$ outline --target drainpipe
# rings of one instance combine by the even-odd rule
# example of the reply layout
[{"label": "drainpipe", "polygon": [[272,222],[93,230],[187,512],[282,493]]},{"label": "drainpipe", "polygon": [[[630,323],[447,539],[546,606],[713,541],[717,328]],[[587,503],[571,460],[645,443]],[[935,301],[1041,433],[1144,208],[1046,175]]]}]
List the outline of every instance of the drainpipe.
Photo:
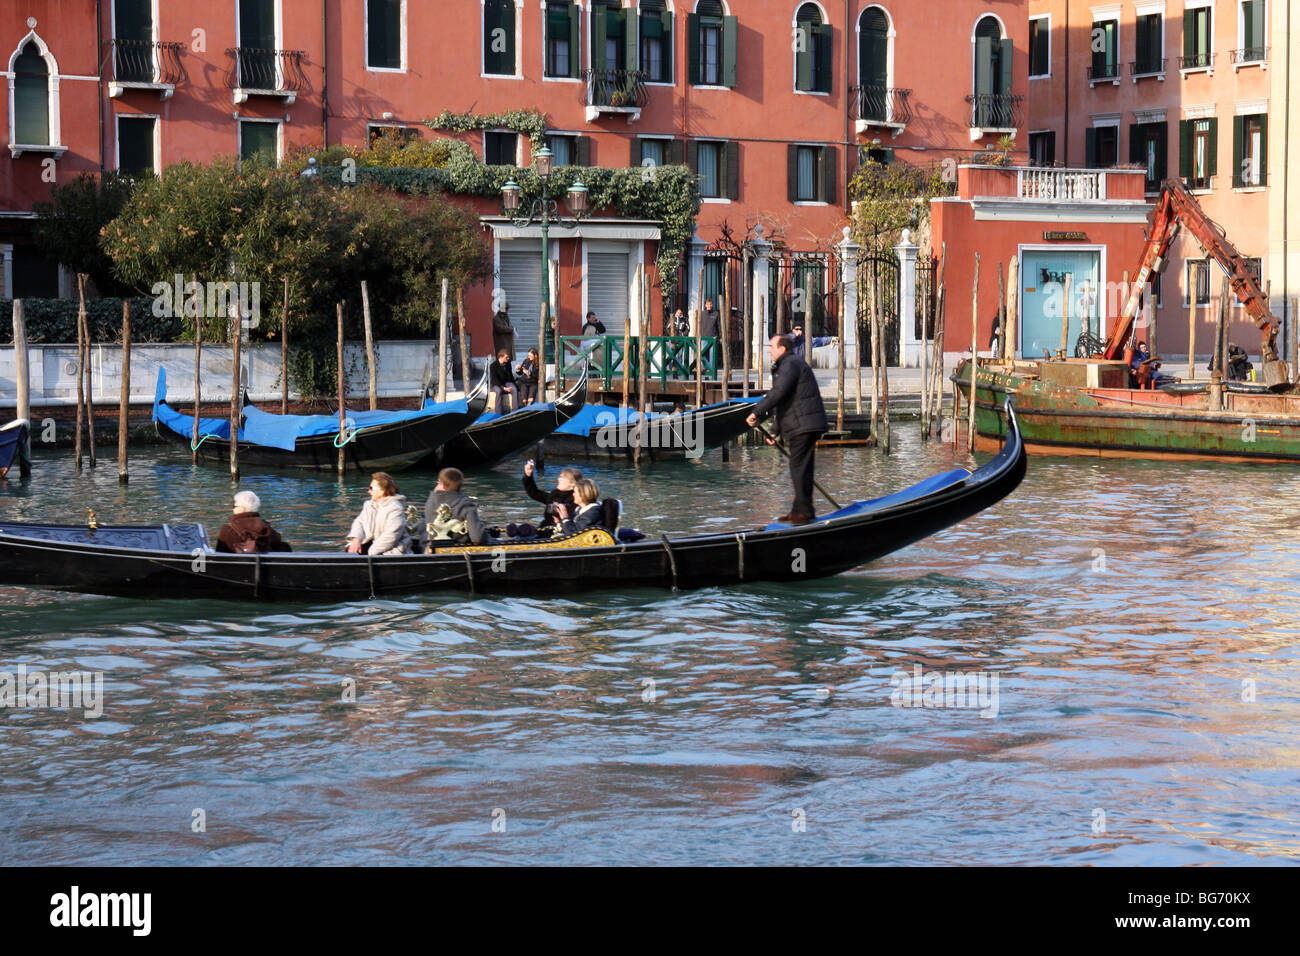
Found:
[{"label": "drainpipe", "polygon": [[845,215],[849,215],[851,209],[848,189],[850,178],[850,159],[849,154],[853,141],[850,136],[851,130],[849,117],[850,101],[849,87],[851,46],[849,26],[850,18],[850,0],[845,0],[844,5],[844,79],[843,95],[845,100],[844,111],[844,139],[845,145],[843,182],[844,186],[843,199],[843,207]]},{"label": "drainpipe", "polygon": [[1062,143],[1063,147],[1062,161],[1065,167],[1069,169],[1069,147],[1070,117],[1069,105],[1070,101],[1070,84],[1071,76],[1069,66],[1070,61],[1069,54],[1070,21],[1069,14],[1069,0],[1065,0],[1064,47],[1064,118]]},{"label": "drainpipe", "polygon": [[321,10],[322,38],[322,148],[327,148],[329,144],[328,135],[328,44],[327,21],[327,0],[322,0]]},{"label": "drainpipe", "polygon": [[103,52],[102,7],[102,0],[96,0],[96,57],[99,62],[97,70],[98,78],[98,117],[99,139],[99,162],[101,177],[106,170],[105,151],[105,112],[108,107],[108,101],[105,95],[103,75],[104,69],[107,62]]}]

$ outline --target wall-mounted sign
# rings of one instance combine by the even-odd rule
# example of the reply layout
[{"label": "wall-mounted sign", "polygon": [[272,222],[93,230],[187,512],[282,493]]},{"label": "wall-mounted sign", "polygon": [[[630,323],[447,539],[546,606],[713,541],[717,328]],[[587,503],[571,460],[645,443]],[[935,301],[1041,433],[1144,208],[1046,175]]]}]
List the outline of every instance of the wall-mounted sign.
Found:
[{"label": "wall-mounted sign", "polygon": [[1080,231],[1043,231],[1043,241],[1087,241],[1087,233]]}]

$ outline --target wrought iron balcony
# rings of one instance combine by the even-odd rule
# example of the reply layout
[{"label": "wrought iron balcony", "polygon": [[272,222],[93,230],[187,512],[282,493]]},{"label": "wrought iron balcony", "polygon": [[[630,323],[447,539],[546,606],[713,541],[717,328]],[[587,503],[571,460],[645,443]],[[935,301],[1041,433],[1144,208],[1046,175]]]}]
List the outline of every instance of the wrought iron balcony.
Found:
[{"label": "wrought iron balcony", "polygon": [[233,92],[235,104],[243,103],[252,95],[280,96],[285,106],[293,104],[298,93],[308,86],[301,65],[304,51],[236,47],[227,49],[226,53],[232,59],[226,82]]},{"label": "wrought iron balcony", "polygon": [[586,120],[591,123],[604,114],[627,115],[629,124],[636,121],[647,102],[647,90],[645,84],[648,79],[647,71],[616,69],[603,69],[585,71],[584,103],[586,110]]},{"label": "wrought iron balcony", "polygon": [[1215,54],[1212,52],[1208,52],[1179,57],[1179,70],[1206,69],[1212,69],[1214,62]]},{"label": "wrought iron balcony", "polygon": [[891,128],[897,136],[913,118],[909,100],[911,89],[895,88],[878,85],[861,85],[850,88],[858,133],[863,133],[871,126]]},{"label": "wrought iron balcony", "polygon": [[183,76],[180,55],[184,45],[179,42],[155,42],[115,38],[112,42],[112,77],[109,81],[109,98],[119,97],[128,89],[145,89],[160,92],[162,100],[173,96],[175,86]]},{"label": "wrought iron balcony", "polygon": [[1166,73],[1167,58],[1161,58],[1130,61],[1130,72],[1135,82],[1138,78],[1146,76],[1162,76]]},{"label": "wrought iron balcony", "polygon": [[1231,61],[1235,67],[1260,63],[1266,63],[1269,47],[1250,47],[1233,50],[1231,54]]},{"label": "wrought iron balcony", "polygon": [[1118,62],[1100,65],[1089,65],[1087,68],[1087,77],[1091,83],[1109,80],[1114,81],[1118,81],[1120,74],[1120,67]]},{"label": "wrought iron balcony", "polygon": [[972,139],[978,139],[983,132],[996,131],[1013,132],[1024,124],[1022,108],[1024,97],[1020,95],[1004,94],[975,94],[966,96],[966,102],[971,105],[970,124]]}]

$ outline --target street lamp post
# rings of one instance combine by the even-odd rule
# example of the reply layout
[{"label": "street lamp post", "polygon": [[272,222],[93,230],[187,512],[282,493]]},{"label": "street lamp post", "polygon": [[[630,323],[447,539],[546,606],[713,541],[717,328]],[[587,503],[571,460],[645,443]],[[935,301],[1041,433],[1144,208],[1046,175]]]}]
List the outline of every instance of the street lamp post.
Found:
[{"label": "street lamp post", "polygon": [[[540,222],[541,228],[542,272],[542,329],[548,328],[551,318],[549,302],[550,294],[549,271],[549,226],[552,220],[559,223],[566,219],[560,214],[558,201],[550,196],[550,179],[553,169],[551,151],[545,146],[536,152],[535,170],[540,182],[540,196],[533,200],[526,214],[520,211],[521,187],[511,178],[503,186],[501,191],[504,210],[514,223],[521,228]],[[578,179],[567,191],[567,203],[573,222],[585,218],[589,211],[587,204],[588,190]],[[558,398],[563,361],[556,337],[556,389]]]}]

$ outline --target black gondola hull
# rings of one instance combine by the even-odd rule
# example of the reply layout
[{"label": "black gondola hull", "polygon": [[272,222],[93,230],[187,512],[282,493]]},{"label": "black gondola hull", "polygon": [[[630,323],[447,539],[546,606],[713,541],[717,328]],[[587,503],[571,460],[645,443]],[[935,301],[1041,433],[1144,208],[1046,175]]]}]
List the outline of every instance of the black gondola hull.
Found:
[{"label": "black gondola hull", "polygon": [[[0,523],[0,584],[132,597],[332,602],[443,591],[495,594],[550,594],[613,587],[701,587],[765,581],[796,581],[833,575],[875,560],[986,509],[1013,491],[1026,473],[1024,447],[1014,426],[1002,453],[964,480],[918,498],[800,526],[679,537],[597,547],[555,547],[516,551],[505,549],[372,558],[335,553],[239,555],[209,553],[200,526],[171,526],[165,549],[146,537],[159,529],[106,528],[94,533],[78,528]],[[120,544],[134,536],[134,546]]]},{"label": "black gondola hull", "polygon": [[[641,439],[641,458],[651,461],[696,458],[709,449],[718,447],[748,430],[746,419],[755,406],[752,402],[738,401],[730,404],[674,414],[650,420]],[[633,461],[635,457],[638,438],[637,428],[634,424],[598,428],[585,435],[554,433],[545,442],[548,455],[558,459],[584,458]]]},{"label": "black gondola hull", "polygon": [[529,406],[488,422],[474,423],[452,438],[434,455],[421,464],[466,469],[489,466],[523,450],[550,435],[582,409],[586,391],[586,375],[550,407]]}]

